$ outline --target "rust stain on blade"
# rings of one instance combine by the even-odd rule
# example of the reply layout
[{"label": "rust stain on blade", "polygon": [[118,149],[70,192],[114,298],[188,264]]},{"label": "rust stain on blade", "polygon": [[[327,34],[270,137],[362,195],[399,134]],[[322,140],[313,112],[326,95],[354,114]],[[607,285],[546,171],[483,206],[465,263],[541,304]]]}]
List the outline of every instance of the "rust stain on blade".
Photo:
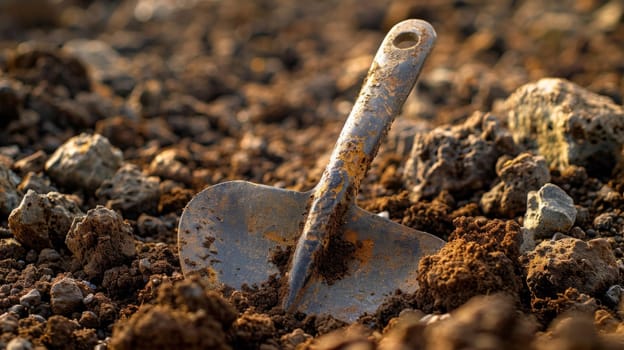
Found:
[{"label": "rust stain on blade", "polygon": [[370,262],[373,256],[373,251],[375,243],[372,239],[368,239],[358,240],[358,235],[355,231],[346,229],[344,232],[344,239],[349,242],[354,244],[355,248],[354,258],[360,262],[360,269],[365,268]]}]

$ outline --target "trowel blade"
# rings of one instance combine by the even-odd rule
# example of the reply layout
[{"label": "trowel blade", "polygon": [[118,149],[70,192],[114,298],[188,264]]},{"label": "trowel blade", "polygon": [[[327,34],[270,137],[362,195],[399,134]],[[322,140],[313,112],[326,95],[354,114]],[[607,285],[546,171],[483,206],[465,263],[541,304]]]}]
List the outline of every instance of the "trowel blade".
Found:
[{"label": "trowel blade", "polygon": [[[269,260],[275,250],[296,244],[305,218],[306,209],[311,193],[286,190],[242,181],[230,181],[210,187],[195,196],[186,207],[180,220],[178,235],[178,245],[183,274],[199,272],[207,277],[216,287],[224,284],[239,290],[243,284],[260,284],[279,271]],[[349,261],[346,275],[329,285],[320,277],[312,276],[307,283],[297,305],[299,311],[314,314],[330,314],[345,321],[353,321],[364,312],[374,312],[384,299],[398,289],[407,292],[414,292],[417,287],[416,276],[419,259],[440,249],[444,241],[432,235],[403,226],[352,205],[348,210],[344,218],[343,230],[345,239],[354,243],[356,250],[353,258]]]}]

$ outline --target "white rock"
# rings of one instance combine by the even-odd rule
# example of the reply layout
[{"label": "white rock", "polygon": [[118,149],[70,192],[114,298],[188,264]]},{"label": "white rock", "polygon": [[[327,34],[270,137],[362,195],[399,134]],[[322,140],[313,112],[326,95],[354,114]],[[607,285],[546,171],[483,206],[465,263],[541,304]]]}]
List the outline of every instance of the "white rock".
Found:
[{"label": "white rock", "polygon": [[567,232],[573,225],[575,221],[577,212],[572,199],[567,193],[557,186],[548,182],[538,191],[533,191],[529,192],[527,200],[527,210],[524,220],[524,228],[530,231],[535,237],[542,238],[550,237],[556,232]]}]

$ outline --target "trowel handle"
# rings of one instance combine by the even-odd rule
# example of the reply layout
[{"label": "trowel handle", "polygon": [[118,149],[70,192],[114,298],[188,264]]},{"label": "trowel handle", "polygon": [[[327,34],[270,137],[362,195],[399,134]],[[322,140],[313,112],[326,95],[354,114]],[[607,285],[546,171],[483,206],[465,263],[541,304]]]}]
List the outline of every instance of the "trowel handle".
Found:
[{"label": "trowel handle", "polygon": [[427,22],[420,20],[406,20],[394,26],[386,36],[378,50],[356,102],[333,150],[330,161],[313,193],[308,213],[301,236],[296,246],[288,276],[289,291],[282,305],[287,309],[295,303],[298,295],[310,274],[315,255],[328,240],[341,227],[344,214],[355,199],[361,182],[378,150],[382,139],[386,134],[393,120],[400,110],[416,81],[425,60],[432,48],[436,37],[435,31]]},{"label": "trowel handle", "polygon": [[394,26],[386,36],[377,52],[358,97],[350,113],[332,153],[330,161],[319,184],[319,189],[336,191],[345,190],[346,201],[352,201],[357,193],[361,182],[378,150],[394,119],[401,109],[418,77],[424,62],[432,48],[436,38],[436,33],[430,24],[424,21],[411,19],[401,22]]}]

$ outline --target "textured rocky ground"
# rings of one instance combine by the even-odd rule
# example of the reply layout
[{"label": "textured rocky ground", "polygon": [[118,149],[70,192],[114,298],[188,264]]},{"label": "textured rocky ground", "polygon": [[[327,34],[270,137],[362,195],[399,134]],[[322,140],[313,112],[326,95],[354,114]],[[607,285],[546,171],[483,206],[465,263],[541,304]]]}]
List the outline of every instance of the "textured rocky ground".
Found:
[{"label": "textured rocky ground", "polygon": [[[548,3],[541,1],[349,1],[168,1],[4,0],[0,4],[0,348],[101,349],[261,349],[618,349],[624,347],[624,260],[624,167],[621,159],[624,140],[623,75],[624,6],[619,1],[571,0]],[[420,288],[415,294],[395,293],[375,312],[350,325],[329,315],[291,314],[279,309],[277,280],[239,291],[211,290],[201,278],[181,276],[176,245],[176,228],[183,206],[203,187],[235,178],[298,190],[309,190],[318,180],[383,34],[395,23],[409,17],[429,20],[438,31],[438,41],[417,85],[374,162],[358,199],[360,206],[408,226],[435,234],[449,242],[440,252],[422,259],[417,277]]]}]

